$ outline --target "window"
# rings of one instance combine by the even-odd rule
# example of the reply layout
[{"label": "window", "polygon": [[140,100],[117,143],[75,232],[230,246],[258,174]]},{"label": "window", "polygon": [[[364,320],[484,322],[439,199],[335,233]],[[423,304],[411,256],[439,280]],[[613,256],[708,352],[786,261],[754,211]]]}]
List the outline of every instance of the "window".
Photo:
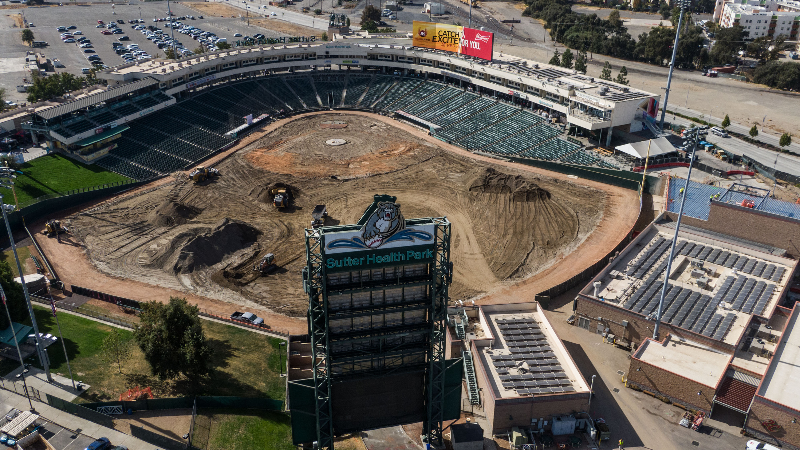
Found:
[{"label": "window", "polygon": [[429,66],[433,66],[433,62],[432,60],[424,59],[420,59],[419,64],[422,65]]},{"label": "window", "polygon": [[587,330],[589,329],[590,321],[589,319],[583,317],[579,317],[578,320],[578,326]]},{"label": "window", "polygon": [[391,61],[392,61],[392,57],[391,55],[387,55],[379,54],[378,56],[377,54],[378,60]]}]

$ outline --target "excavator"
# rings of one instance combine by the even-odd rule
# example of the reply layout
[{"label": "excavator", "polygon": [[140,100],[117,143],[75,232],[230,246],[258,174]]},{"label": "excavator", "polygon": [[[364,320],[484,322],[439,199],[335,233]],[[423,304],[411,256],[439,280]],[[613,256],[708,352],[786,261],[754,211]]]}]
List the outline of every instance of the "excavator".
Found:
[{"label": "excavator", "polygon": [[288,188],[281,186],[277,186],[269,190],[269,194],[273,197],[273,202],[275,207],[279,209],[283,209],[288,207],[290,203],[291,199],[291,192]]},{"label": "excavator", "polygon": [[49,237],[55,236],[61,234],[67,233],[70,231],[66,227],[62,226],[59,220],[53,220],[46,222],[45,227],[42,231],[42,233]]},{"label": "excavator", "polygon": [[275,257],[273,253],[267,253],[254,265],[253,270],[261,273],[262,274],[266,274],[277,268],[275,262]]},{"label": "excavator", "polygon": [[203,182],[208,179],[217,178],[220,174],[219,170],[215,168],[206,168],[202,166],[199,166],[189,174],[189,179],[197,183]]}]

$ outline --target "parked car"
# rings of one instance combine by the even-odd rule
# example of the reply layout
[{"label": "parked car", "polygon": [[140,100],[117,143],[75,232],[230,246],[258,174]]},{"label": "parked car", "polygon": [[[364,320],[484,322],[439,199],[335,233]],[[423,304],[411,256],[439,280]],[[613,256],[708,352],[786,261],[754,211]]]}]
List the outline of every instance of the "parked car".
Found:
[{"label": "parked car", "polygon": [[95,53],[95,51],[93,49],[87,48],[82,51],[86,54]]},{"label": "parked car", "polygon": [[125,35],[118,37],[118,40],[122,41],[126,41],[129,40],[129,37]]},{"label": "parked car", "polygon": [[239,311],[233,313],[230,317],[230,319],[236,321],[258,326],[263,326],[264,319],[258,317],[254,314],[249,312],[237,312]]},{"label": "parked car", "polygon": [[78,30],[77,30],[72,33],[75,35],[81,35],[83,34],[82,31]]},{"label": "parked car", "polygon": [[779,450],[779,448],[769,444],[755,440],[749,440],[746,445],[746,450]]},{"label": "parked car", "polygon": [[77,29],[77,26],[73,25],[69,26],[66,28],[69,30]]},{"label": "parked car", "polygon": [[96,440],[86,447],[86,450],[107,450],[111,449],[111,444],[108,438],[104,437],[100,437],[102,438]]},{"label": "parked car", "polygon": [[63,26],[59,26],[58,28],[57,26],[57,31],[59,32],[63,32],[67,30],[67,28]]},{"label": "parked car", "polygon": [[242,34],[240,33],[236,33],[232,36],[237,37],[242,37]]},{"label": "parked car", "polygon": [[69,38],[62,41],[65,43],[74,43],[76,42],[75,39]]},{"label": "parked car", "polygon": [[107,30],[103,30],[101,33],[101,34],[106,35],[111,35],[112,33],[111,31]]},{"label": "parked car", "polygon": [[89,68],[82,68],[81,71],[82,74],[87,74],[91,73],[91,69]]}]

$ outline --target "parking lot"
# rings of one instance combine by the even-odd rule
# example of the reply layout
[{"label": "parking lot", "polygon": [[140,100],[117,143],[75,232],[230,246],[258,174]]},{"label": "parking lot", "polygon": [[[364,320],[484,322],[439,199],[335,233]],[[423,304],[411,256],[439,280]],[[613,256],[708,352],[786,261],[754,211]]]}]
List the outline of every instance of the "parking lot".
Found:
[{"label": "parking lot", "polygon": [[[60,7],[28,8],[24,10],[25,19],[35,26],[31,28],[37,41],[45,41],[50,45],[40,49],[32,49],[20,41],[20,28],[14,28],[14,22],[10,15],[0,16],[0,38],[4,44],[0,48],[0,87],[5,88],[9,99],[19,103],[26,101],[26,94],[17,92],[16,88],[28,75],[23,69],[26,50],[42,51],[50,60],[58,59],[63,66],[54,69],[58,72],[67,72],[81,76],[81,69],[92,67],[86,56],[97,54],[104,64],[111,67],[125,62],[113,49],[111,43],[118,42],[124,45],[135,44],[152,57],[165,57],[164,49],[160,49],[138,30],[134,30],[129,22],[140,17],[145,21],[144,26],[155,26],[169,36],[173,30],[163,27],[167,22],[153,22],[154,18],[167,17],[167,3],[149,2],[135,5],[123,5],[97,4],[90,6],[65,5]],[[248,26],[246,21],[236,17],[219,17],[199,19],[200,13],[184,5],[175,3],[170,5],[175,16],[194,16],[196,20],[186,19],[180,22],[211,32],[233,44],[238,39],[234,34],[249,36],[260,33],[268,37],[277,37],[286,35],[254,26]],[[69,32],[79,31],[91,41],[93,53],[84,53],[77,43],[63,43],[60,37],[61,32],[56,29],[60,26],[76,26]],[[124,34],[100,34],[105,29],[97,28],[99,19],[107,24],[113,21],[124,20],[125,24],[117,24]],[[201,45],[191,37],[175,30],[173,37],[191,51]],[[125,41],[118,40],[123,35],[130,39]],[[10,14],[18,11],[9,11],[4,14]]]}]

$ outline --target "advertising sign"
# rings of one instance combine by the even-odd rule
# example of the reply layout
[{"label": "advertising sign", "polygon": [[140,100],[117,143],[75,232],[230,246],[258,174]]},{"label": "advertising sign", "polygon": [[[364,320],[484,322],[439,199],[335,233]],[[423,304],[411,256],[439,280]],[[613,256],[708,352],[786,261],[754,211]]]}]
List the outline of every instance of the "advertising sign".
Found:
[{"label": "advertising sign", "polygon": [[460,26],[438,23],[413,21],[413,35],[412,46],[428,48],[452,52],[488,60],[492,60],[493,42],[493,33],[478,30]]}]

